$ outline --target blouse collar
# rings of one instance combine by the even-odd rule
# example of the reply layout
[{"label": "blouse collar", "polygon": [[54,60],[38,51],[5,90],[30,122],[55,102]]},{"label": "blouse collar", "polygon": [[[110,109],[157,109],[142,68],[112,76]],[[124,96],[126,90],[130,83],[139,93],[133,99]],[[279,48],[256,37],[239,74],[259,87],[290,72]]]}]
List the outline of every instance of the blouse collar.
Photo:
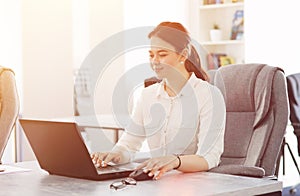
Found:
[{"label": "blouse collar", "polygon": [[[193,89],[194,89],[196,85],[198,80],[201,80],[197,78],[193,72],[190,77],[186,83],[181,90],[180,93],[173,97],[171,98],[175,98],[183,96],[190,95],[192,92],[193,94]],[[164,88],[166,81],[164,78],[159,84],[159,86],[156,93],[157,98],[162,97],[166,98],[170,98],[170,97],[167,93]]]}]

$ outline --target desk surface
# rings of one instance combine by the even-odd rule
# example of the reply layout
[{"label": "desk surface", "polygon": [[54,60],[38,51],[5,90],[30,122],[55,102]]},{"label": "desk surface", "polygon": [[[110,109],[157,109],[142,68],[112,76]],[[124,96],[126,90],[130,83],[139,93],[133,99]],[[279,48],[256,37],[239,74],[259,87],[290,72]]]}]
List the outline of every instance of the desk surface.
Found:
[{"label": "desk surface", "polygon": [[37,162],[34,161],[30,162],[18,163],[14,165],[26,168],[30,168],[33,170],[24,172],[5,174],[0,175],[0,181],[1,187],[6,187],[1,190],[1,194],[9,196],[10,195],[94,195],[130,195],[128,196],[137,195],[180,195],[245,195],[257,195],[271,192],[282,191],[282,182],[273,180],[252,178],[206,172],[192,173],[183,173],[176,171],[169,172],[161,179],[157,181],[144,181],[138,182],[136,186],[128,186],[123,189],[115,191],[109,188],[109,185],[116,180],[98,181],[93,181],[52,175],[48,175],[46,171],[40,170]]}]

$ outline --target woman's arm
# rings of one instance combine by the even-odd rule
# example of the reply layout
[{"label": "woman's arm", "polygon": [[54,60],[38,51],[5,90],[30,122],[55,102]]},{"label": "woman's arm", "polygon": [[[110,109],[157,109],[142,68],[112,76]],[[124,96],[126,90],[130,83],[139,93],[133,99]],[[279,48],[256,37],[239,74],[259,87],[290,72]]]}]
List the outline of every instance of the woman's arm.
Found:
[{"label": "woman's arm", "polygon": [[137,169],[139,169],[143,168],[146,173],[151,177],[152,175],[155,180],[156,180],[160,179],[165,173],[171,170],[176,169],[183,172],[192,172],[207,171],[208,169],[208,164],[206,160],[204,158],[197,155],[185,155],[181,156],[169,155],[170,156],[165,156],[153,158],[150,159],[141,164]]},{"label": "woman's arm", "polygon": [[200,122],[197,147],[198,147],[196,154],[205,159],[208,165],[208,169],[215,167],[219,164],[221,155],[222,155],[224,148],[224,136],[225,132],[226,112],[226,108],[223,96],[220,90],[213,86],[209,86],[210,92],[208,95],[208,99],[206,99],[203,107],[200,113]]},{"label": "woman's arm", "polygon": [[[207,171],[208,169],[208,164],[206,160],[202,157],[198,155],[186,155],[182,156],[178,156],[177,160],[176,161],[177,163],[176,168],[180,164],[179,168],[176,169],[183,172],[192,172]],[[179,163],[180,162],[182,163]]]}]

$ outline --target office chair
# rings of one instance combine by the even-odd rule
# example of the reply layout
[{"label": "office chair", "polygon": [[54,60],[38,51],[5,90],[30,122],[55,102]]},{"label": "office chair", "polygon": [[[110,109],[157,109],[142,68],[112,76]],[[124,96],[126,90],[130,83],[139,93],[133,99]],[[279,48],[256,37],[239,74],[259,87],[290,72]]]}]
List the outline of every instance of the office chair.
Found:
[{"label": "office chair", "polygon": [[18,116],[19,108],[19,100],[13,71],[11,69],[5,68],[0,66],[0,162],[1,164],[1,159],[5,148],[12,130],[15,125],[16,120]]},{"label": "office chair", "polygon": [[[268,177],[277,179],[276,172],[276,166],[285,132],[288,120],[289,112],[286,82],[283,71],[279,68],[270,66],[263,64],[239,64],[235,65],[228,65],[215,70],[209,70],[210,83],[217,86],[221,91],[224,97],[226,105],[226,125],[224,143],[224,152],[221,157],[221,162],[219,166],[211,169],[210,172],[256,177]],[[154,78],[149,78],[143,82],[145,87],[159,81]]]},{"label": "office chair", "polygon": [[270,66],[263,64],[237,64],[235,65],[228,65],[215,70],[208,71],[210,77],[210,82],[218,87],[221,91],[224,97],[226,105],[226,125],[224,143],[224,151],[221,157],[221,161],[220,165],[210,170],[212,172],[255,177],[266,177],[278,179],[275,174],[277,161],[279,155],[287,124],[289,112],[286,81],[283,71],[279,68]]},{"label": "office chair", "polygon": [[[300,156],[300,73],[296,73],[287,76],[287,86],[289,101],[290,110],[290,114],[289,118],[292,126],[294,130],[294,134],[295,134],[297,138],[298,148],[298,156]],[[299,168],[292,152],[288,144],[288,143],[285,144],[287,145],[295,166],[297,170],[299,175],[300,175],[300,173]],[[296,192],[296,187],[300,185],[300,183],[299,183],[295,185],[290,189],[291,194]],[[283,161],[284,159],[284,153],[283,155]]]}]

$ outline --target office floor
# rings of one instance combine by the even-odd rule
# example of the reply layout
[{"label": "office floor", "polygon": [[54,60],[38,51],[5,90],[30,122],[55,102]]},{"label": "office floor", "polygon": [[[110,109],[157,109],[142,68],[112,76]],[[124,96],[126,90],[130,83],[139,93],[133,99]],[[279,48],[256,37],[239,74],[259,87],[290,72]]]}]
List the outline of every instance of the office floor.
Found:
[{"label": "office floor", "polygon": [[[286,187],[295,185],[296,183],[300,183],[300,177],[297,170],[295,165],[289,152],[287,146],[285,148],[285,175],[283,175],[283,170],[282,161],[282,157],[281,160],[278,178],[281,181],[283,181],[283,187]],[[300,168],[300,157],[298,156],[297,147],[297,141],[296,137],[293,132],[292,128],[289,126],[287,130],[286,136],[286,140],[288,144],[289,144],[297,162],[297,163]]]}]

